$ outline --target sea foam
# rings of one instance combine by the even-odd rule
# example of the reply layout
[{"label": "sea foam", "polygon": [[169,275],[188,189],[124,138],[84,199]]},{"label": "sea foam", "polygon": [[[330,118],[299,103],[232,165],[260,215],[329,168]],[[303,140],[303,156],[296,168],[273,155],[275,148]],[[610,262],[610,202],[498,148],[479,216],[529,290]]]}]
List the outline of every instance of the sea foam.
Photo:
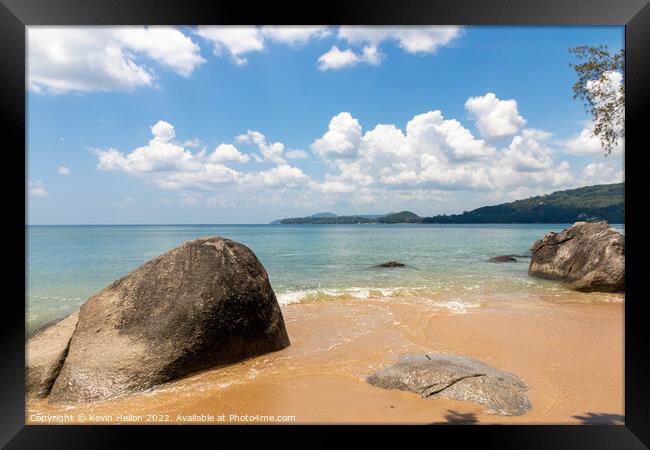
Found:
[{"label": "sea foam", "polygon": [[284,306],[301,302],[315,300],[324,300],[342,297],[348,297],[357,299],[386,298],[402,296],[410,296],[424,292],[428,288],[419,287],[415,288],[399,287],[382,288],[374,287],[349,287],[345,288],[323,288],[296,290],[290,290],[276,293],[276,297],[280,305]]},{"label": "sea foam", "polygon": [[465,314],[467,311],[467,309],[475,308],[479,308],[482,306],[480,302],[470,302],[454,300],[450,300],[448,301],[434,302],[433,305],[445,309],[449,310],[455,314]]}]

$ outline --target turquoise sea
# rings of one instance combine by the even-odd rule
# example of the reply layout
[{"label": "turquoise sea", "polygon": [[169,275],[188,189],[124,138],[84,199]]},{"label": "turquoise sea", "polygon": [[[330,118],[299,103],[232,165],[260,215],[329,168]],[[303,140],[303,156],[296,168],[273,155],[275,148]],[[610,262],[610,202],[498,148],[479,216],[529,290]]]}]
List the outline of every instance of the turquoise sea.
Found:
[{"label": "turquoise sea", "polygon": [[[27,325],[29,329],[73,311],[91,295],[148,260],[189,239],[217,235],[241,242],[253,250],[265,267],[281,305],[349,296],[361,300],[369,297],[434,298],[440,306],[459,312],[486,302],[536,300],[539,295],[563,297],[567,292],[559,283],[532,278],[527,275],[528,258],[516,263],[497,264],[486,262],[490,257],[505,254],[529,254],[529,247],[549,230],[560,231],[570,224],[532,224],[412,225],[408,224],[374,225],[134,225],[112,226],[27,226]],[[369,266],[394,259],[407,264],[407,268],[375,269]],[[612,225],[622,233],[623,225]]]}]

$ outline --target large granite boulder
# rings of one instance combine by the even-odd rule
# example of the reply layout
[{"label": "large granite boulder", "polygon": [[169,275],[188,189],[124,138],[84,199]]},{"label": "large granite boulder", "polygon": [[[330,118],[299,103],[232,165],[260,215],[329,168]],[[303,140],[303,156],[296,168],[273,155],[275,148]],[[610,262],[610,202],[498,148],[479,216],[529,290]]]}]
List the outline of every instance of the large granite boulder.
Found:
[{"label": "large granite boulder", "polygon": [[33,332],[29,338],[26,347],[26,395],[42,398],[48,395],[60,371],[68,352],[68,346],[75,329],[78,319],[78,310],[62,319],[48,323]]},{"label": "large granite boulder", "polygon": [[413,392],[426,399],[445,398],[474,402],[486,406],[494,413],[505,415],[524,415],[531,407],[526,393],[527,387],[516,375],[492,368],[474,359],[442,353],[431,353],[422,355],[406,355],[401,357],[396,364],[380,370],[366,379],[371,384],[386,389],[396,389]]},{"label": "large granite boulder", "polygon": [[286,348],[289,342],[282,315],[265,270],[252,251],[242,244],[218,236],[189,241],[144,264],[87,300],[80,309],[78,321],[62,367],[49,395],[51,402],[77,402],[96,401],[147,389],[201,370],[236,362],[246,358]]},{"label": "large granite boulder", "polygon": [[529,274],[533,276],[566,282],[570,288],[580,291],[624,292],[625,286],[625,239],[624,235],[612,229],[606,221],[596,222],[578,222],[559,233],[549,232],[541,239],[535,242],[531,248],[533,254],[529,268]]}]

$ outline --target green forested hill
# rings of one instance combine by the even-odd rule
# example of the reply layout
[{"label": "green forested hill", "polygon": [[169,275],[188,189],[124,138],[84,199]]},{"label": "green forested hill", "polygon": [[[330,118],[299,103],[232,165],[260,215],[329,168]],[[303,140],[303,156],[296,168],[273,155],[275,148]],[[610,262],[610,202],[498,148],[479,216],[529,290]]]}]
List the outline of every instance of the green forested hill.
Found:
[{"label": "green forested hill", "polygon": [[423,218],[409,211],[402,211],[402,212],[390,214],[378,218],[377,221],[379,223],[422,223]]},{"label": "green forested hill", "polygon": [[373,223],[377,223],[377,219],[371,219],[360,216],[346,216],[324,217],[317,217],[307,216],[309,217],[289,218],[283,219],[279,222],[282,224],[350,224]]},{"label": "green forested hill", "polygon": [[439,215],[431,217],[421,217],[409,211],[405,211],[379,216],[356,215],[350,216],[337,216],[331,213],[321,214],[306,217],[282,219],[279,223],[286,224],[326,224],[403,223],[570,223],[587,220],[604,219],[611,223],[624,223],[624,183],[590,186],[574,189],[561,191],[493,206],[481,207],[471,211],[452,215]]},{"label": "green forested hill", "polygon": [[299,218],[288,218],[280,221],[281,224],[355,224],[382,223],[386,224],[391,223],[421,223],[423,218],[409,211],[403,211],[398,213],[391,213],[384,215],[364,215],[342,216],[310,216]]},{"label": "green forested hill", "polygon": [[590,186],[557,192],[493,206],[487,206],[457,215],[440,215],[423,219],[423,223],[569,223],[584,220],[604,219],[611,223],[624,223],[624,183]]}]

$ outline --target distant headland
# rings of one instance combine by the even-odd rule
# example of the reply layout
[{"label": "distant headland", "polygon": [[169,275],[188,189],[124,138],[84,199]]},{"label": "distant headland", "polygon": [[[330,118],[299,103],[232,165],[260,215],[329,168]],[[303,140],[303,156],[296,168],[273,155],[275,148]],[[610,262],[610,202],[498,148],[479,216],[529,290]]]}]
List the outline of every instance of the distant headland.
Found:
[{"label": "distant headland", "polygon": [[577,221],[606,220],[610,223],[625,223],[624,183],[610,184],[589,186],[556,192],[492,206],[485,206],[459,214],[445,215],[441,214],[429,217],[421,217],[411,211],[393,212],[382,215],[357,215],[339,216],[331,212],[323,212],[305,217],[278,219],[271,224],[380,224],[413,223],[467,224],[476,223],[572,223]]}]

